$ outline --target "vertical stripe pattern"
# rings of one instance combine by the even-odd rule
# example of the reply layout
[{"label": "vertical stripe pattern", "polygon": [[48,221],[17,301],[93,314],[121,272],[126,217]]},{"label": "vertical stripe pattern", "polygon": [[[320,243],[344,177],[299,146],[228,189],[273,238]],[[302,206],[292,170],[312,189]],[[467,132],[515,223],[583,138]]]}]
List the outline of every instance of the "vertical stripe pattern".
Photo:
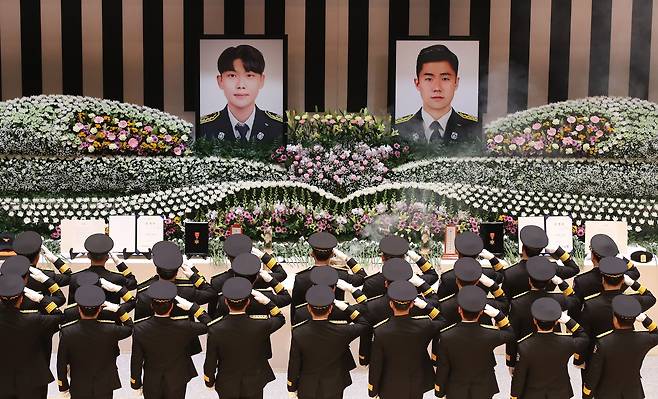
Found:
[{"label": "vertical stripe pattern", "polygon": [[249,0],[0,0],[0,91],[3,100],[20,96],[53,93],[96,96],[160,108],[192,121],[198,98],[199,38],[203,33],[236,36],[244,34],[280,36],[287,35],[287,109],[303,110],[358,109],[366,107],[378,114],[392,111],[394,40],[427,37],[438,39],[469,37],[480,42],[480,112],[485,123],[506,113],[542,104],[593,95],[625,95],[658,101],[658,50],[658,0]]}]

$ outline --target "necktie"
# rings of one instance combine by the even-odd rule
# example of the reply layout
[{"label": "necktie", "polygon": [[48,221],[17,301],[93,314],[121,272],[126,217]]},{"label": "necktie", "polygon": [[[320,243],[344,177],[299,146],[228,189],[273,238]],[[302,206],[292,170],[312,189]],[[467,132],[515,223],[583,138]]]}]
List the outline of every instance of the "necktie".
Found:
[{"label": "necktie", "polygon": [[235,128],[241,136],[241,141],[246,143],[247,141],[248,143],[247,135],[248,129],[249,131],[249,126],[245,124],[236,124]]},{"label": "necktie", "polygon": [[432,132],[432,133],[430,137],[430,142],[440,142],[442,138],[443,129],[439,122],[438,121],[434,121],[430,124],[430,128]]}]

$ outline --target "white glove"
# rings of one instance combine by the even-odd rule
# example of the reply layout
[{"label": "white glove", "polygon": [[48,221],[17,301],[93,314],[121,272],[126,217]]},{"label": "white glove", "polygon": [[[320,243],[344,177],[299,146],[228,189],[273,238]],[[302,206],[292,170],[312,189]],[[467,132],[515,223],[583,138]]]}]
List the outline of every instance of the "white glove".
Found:
[{"label": "white glove", "polygon": [[625,285],[629,286],[629,287],[633,285],[636,282],[631,277],[626,274],[624,274],[624,281]]},{"label": "white glove", "polygon": [[582,369],[586,369],[586,363],[582,363],[584,364],[576,365],[574,366],[577,368]]},{"label": "white glove", "polygon": [[259,303],[263,305],[267,305],[271,302],[270,298],[269,298],[259,291],[255,290],[252,290],[251,293],[255,300]]},{"label": "white glove", "polygon": [[348,255],[341,251],[336,248],[333,249],[333,254],[340,259],[344,261],[346,261],[349,259]]},{"label": "white glove", "polygon": [[120,265],[118,264],[122,263],[122,262],[115,253],[110,252],[109,254],[112,260],[115,264],[116,265]]},{"label": "white glove", "polygon": [[183,263],[180,268],[184,276],[189,279],[194,273],[194,271],[187,265]]},{"label": "white glove", "polygon": [[268,272],[264,270],[260,270],[259,273],[260,277],[267,283],[271,282],[273,280],[273,276]]},{"label": "white glove", "polygon": [[548,242],[550,243],[545,247],[546,252],[550,254],[552,254],[556,252],[558,250],[559,246],[559,245],[552,243]]},{"label": "white glove", "polygon": [[264,254],[264,252],[257,248],[253,247],[251,250],[251,254],[252,254],[258,257],[258,258],[262,258],[262,257]]},{"label": "white glove", "polygon": [[57,259],[57,258],[48,248],[43,245],[41,247],[41,251],[46,258],[49,262],[54,263]]},{"label": "white glove", "polygon": [[58,399],[70,399],[71,397],[70,391],[68,389],[67,391],[59,392],[59,394],[57,396]]},{"label": "white glove", "polygon": [[419,261],[421,257],[420,255],[413,250],[409,250],[407,253],[408,256],[414,263]]},{"label": "white glove", "polygon": [[568,311],[566,310],[562,312],[560,317],[558,320],[558,322],[562,324],[566,324],[571,318],[568,314]]},{"label": "white glove", "polygon": [[420,309],[424,309],[428,306],[427,302],[420,298],[416,297],[413,301],[414,306],[415,306]]},{"label": "white glove", "polygon": [[120,307],[119,305],[108,301],[105,301],[103,305],[103,309],[113,313],[119,312],[118,311]]},{"label": "white glove", "polygon": [[425,283],[425,281],[419,276],[415,274],[408,280],[412,285],[416,286],[414,287],[419,287]]},{"label": "white glove", "polygon": [[339,309],[342,311],[344,311],[347,309],[348,305],[346,302],[338,300],[334,300],[334,305]]},{"label": "white glove", "polygon": [[490,260],[494,258],[495,256],[489,251],[485,249],[483,249],[479,255],[483,258],[487,260]]},{"label": "white glove", "polygon": [[35,280],[41,283],[43,283],[48,280],[49,277],[44,273],[42,271],[35,267],[30,267],[29,269],[30,277],[31,277]]},{"label": "white glove", "polygon": [[102,288],[106,291],[115,293],[120,291],[122,287],[119,285],[112,283],[108,281],[103,278],[100,278],[99,280]]},{"label": "white glove", "polygon": [[489,288],[494,285],[495,281],[489,277],[482,273],[481,277],[479,278],[479,282],[483,284],[485,287]]},{"label": "white glove", "polygon": [[341,279],[339,279],[336,285],[338,289],[352,293],[357,289],[350,284]]},{"label": "white glove", "polygon": [[38,292],[33,290],[26,287],[25,287],[23,291],[25,296],[27,297],[31,300],[38,303],[42,301],[44,297],[44,295],[39,293]]},{"label": "white glove", "polygon": [[175,299],[179,308],[183,310],[188,311],[192,308],[193,304],[192,302],[186,299],[176,295]]},{"label": "white glove", "polygon": [[143,392],[143,388],[139,388],[137,391],[137,398],[142,398],[144,397]]},{"label": "white glove", "polygon": [[636,318],[637,321],[641,323],[642,323],[646,320],[647,316],[645,313],[640,313]]},{"label": "white glove", "polygon": [[484,308],[484,313],[488,316],[492,318],[493,318],[497,317],[500,313],[500,310],[499,310],[488,304],[486,304]]},{"label": "white glove", "polygon": [[298,399],[298,395],[296,390],[295,392],[288,392],[288,398],[291,399]]},{"label": "white glove", "polygon": [[551,278],[552,283],[556,285],[557,286],[563,283],[565,281],[557,275],[555,275],[555,276]]}]

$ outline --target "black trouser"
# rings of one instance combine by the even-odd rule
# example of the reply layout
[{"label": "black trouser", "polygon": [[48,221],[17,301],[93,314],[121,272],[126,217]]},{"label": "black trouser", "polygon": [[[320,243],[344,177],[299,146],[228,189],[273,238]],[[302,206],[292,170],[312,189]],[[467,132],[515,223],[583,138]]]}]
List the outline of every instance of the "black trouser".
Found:
[{"label": "black trouser", "polygon": [[187,384],[178,387],[172,388],[160,385],[156,387],[149,389],[145,388],[143,389],[144,399],[184,399],[186,391]]},{"label": "black trouser", "polygon": [[260,392],[251,396],[245,396],[233,397],[229,397],[219,396],[219,393],[218,395],[220,399],[263,399],[263,391],[260,391]]},{"label": "black trouser", "polygon": [[71,395],[71,399],[113,399],[113,392],[112,392],[104,394],[91,396],[83,396]]},{"label": "black trouser", "polygon": [[[14,392],[10,393],[0,392],[0,399],[47,399],[48,385],[36,387],[20,387]],[[0,388],[0,391],[5,389],[7,388]]]}]

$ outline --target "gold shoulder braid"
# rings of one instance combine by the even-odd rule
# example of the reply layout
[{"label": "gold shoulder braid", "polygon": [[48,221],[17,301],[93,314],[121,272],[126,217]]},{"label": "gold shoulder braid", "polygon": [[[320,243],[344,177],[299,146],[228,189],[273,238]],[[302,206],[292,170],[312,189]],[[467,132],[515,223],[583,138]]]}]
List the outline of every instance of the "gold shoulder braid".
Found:
[{"label": "gold shoulder braid", "polygon": [[279,122],[282,122],[283,124],[283,120],[282,116],[279,115],[271,112],[269,111],[265,111],[266,115],[270,118]]},{"label": "gold shoulder braid", "polygon": [[478,120],[478,118],[469,114],[461,112],[456,112],[463,118],[472,121],[477,122]]},{"label": "gold shoulder braid", "polygon": [[210,122],[215,120],[219,116],[219,112],[214,112],[216,113],[209,114],[201,117],[200,122],[202,124]]},{"label": "gold shoulder braid", "polygon": [[404,123],[410,120],[414,117],[414,114],[410,114],[399,118],[395,120],[395,124]]}]

